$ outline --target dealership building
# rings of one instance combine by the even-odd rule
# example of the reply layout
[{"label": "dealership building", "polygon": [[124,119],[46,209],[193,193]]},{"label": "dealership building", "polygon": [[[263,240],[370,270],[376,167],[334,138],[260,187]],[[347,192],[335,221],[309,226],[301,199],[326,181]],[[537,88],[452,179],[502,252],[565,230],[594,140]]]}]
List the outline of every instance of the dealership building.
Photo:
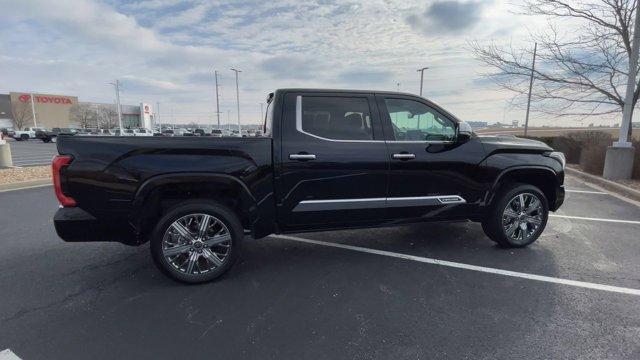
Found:
[{"label": "dealership building", "polygon": [[[78,97],[65,95],[15,92],[11,92],[7,94],[0,94],[0,128],[15,128],[15,124],[22,123],[22,127],[43,127],[49,129],[56,127],[63,128],[76,128],[81,126],[74,115],[74,106],[87,105],[83,107],[95,110],[95,119],[96,125],[88,125],[92,128],[98,127],[99,119],[111,108],[111,114],[115,114],[115,128],[117,124],[117,106],[113,104],[86,102],[79,102]],[[138,105],[121,105],[122,125],[126,128],[136,128],[140,127],[153,129],[155,125],[155,117],[150,104],[142,103]],[[113,124],[113,119],[109,122]]]}]

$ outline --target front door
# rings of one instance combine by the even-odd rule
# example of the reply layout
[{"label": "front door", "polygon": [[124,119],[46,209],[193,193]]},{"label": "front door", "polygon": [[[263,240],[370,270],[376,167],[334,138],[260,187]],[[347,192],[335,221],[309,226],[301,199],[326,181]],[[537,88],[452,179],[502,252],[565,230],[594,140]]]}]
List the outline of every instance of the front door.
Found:
[{"label": "front door", "polygon": [[282,124],[281,166],[276,171],[276,186],[279,201],[277,205],[279,222],[283,230],[328,228],[371,223],[383,218],[387,185],[388,157],[374,95],[362,93],[289,92],[284,97],[284,110]]},{"label": "front door", "polygon": [[459,217],[464,218],[470,216],[478,202],[482,200],[483,188],[482,176],[477,165],[484,159],[484,151],[481,143],[476,139],[472,138],[464,142],[458,142],[456,138],[458,122],[422,98],[399,95],[378,95],[377,98],[388,146],[390,164],[387,212],[391,219],[412,219],[417,221],[430,219]]}]

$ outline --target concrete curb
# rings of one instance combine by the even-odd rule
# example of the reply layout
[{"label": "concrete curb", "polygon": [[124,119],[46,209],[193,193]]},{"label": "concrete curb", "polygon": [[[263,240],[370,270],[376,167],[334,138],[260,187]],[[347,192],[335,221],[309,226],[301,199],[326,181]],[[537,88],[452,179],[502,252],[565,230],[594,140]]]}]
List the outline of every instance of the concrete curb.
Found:
[{"label": "concrete curb", "polygon": [[636,201],[640,201],[640,191],[618,183],[593,175],[572,168],[566,167],[565,172],[572,175],[599,186],[603,188],[629,198]]},{"label": "concrete curb", "polygon": [[44,178],[42,179],[38,179],[6,184],[0,184],[0,192],[4,192],[23,189],[28,189],[28,188],[52,185],[52,178]]}]

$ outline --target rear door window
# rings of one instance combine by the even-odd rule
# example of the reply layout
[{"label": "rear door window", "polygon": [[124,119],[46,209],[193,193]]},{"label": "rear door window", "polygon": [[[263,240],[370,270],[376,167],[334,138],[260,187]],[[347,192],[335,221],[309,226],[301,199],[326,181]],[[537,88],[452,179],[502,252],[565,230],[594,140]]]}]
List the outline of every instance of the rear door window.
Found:
[{"label": "rear door window", "polygon": [[343,97],[321,96],[298,96],[297,101],[297,107],[299,107],[297,123],[297,130],[315,137],[330,140],[374,140],[371,119],[371,115],[368,99],[363,97]]}]

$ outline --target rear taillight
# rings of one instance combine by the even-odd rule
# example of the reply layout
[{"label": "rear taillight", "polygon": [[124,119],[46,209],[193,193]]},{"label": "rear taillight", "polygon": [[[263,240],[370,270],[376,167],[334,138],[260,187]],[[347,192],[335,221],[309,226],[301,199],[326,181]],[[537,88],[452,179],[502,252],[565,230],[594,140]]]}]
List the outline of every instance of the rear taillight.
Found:
[{"label": "rear taillight", "polygon": [[69,165],[73,159],[71,156],[63,155],[55,155],[52,161],[52,169],[53,183],[56,197],[60,203],[63,207],[73,207],[77,205],[76,201],[72,198],[64,194],[61,183],[61,171]]}]

